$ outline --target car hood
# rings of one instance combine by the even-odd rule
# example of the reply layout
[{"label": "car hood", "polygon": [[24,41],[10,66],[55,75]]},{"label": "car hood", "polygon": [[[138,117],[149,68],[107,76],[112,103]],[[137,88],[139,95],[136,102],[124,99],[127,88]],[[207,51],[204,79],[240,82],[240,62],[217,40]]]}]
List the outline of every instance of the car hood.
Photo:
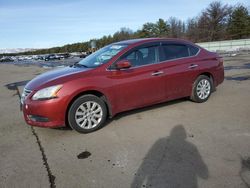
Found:
[{"label": "car hood", "polygon": [[44,86],[53,81],[59,80],[59,78],[62,82],[62,79],[68,77],[68,76],[83,72],[85,72],[92,69],[89,68],[77,67],[72,66],[74,67],[69,67],[61,68],[54,70],[46,72],[36,77],[29,82],[27,84],[25,87],[26,89],[31,90],[37,90]]}]

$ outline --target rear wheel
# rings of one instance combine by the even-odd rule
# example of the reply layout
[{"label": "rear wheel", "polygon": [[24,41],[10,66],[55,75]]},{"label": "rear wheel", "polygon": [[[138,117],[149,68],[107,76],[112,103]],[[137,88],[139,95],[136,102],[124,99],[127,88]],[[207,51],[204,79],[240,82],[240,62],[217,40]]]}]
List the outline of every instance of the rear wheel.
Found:
[{"label": "rear wheel", "polygon": [[192,101],[200,103],[207,101],[210,95],[211,95],[212,89],[212,82],[209,77],[204,75],[200,75],[196,80],[193,85],[192,93],[191,98]]},{"label": "rear wheel", "polygon": [[94,131],[102,127],[106,119],[107,115],[107,111],[106,106],[103,100],[102,100],[98,97],[94,95],[83,95],[75,100],[72,104],[69,110],[68,115],[68,121],[70,126],[75,130],[81,133],[89,133]]}]

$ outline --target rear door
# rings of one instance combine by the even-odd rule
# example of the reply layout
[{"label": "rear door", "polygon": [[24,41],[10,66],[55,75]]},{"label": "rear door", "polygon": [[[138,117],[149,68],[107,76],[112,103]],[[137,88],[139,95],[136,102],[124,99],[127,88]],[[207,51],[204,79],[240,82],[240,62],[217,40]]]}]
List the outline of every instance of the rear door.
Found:
[{"label": "rear door", "polygon": [[122,56],[119,60],[126,59],[130,61],[133,67],[125,70],[110,70],[110,77],[112,81],[115,93],[115,103],[117,111],[122,111],[140,107],[158,102],[163,100],[165,96],[164,85],[163,79],[164,73],[160,68],[158,63],[159,59],[159,43],[154,43],[137,47],[131,50]]},{"label": "rear door", "polygon": [[198,61],[195,55],[198,53],[199,49],[195,47],[188,44],[176,43],[170,42],[166,42],[161,44],[160,51],[160,55],[159,59],[161,64],[164,64],[162,69],[165,73],[164,78],[164,85],[166,97],[168,100],[188,96],[191,94],[192,86],[194,78],[195,72],[197,72],[199,68]]}]

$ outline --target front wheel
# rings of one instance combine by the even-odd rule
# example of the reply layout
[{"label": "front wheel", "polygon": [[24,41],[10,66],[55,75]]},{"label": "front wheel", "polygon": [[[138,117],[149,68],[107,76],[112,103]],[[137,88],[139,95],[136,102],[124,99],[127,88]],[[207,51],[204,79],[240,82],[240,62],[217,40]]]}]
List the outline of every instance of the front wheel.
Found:
[{"label": "front wheel", "polygon": [[68,121],[70,126],[75,130],[81,133],[89,133],[94,131],[102,127],[106,119],[107,115],[107,111],[106,106],[103,100],[102,100],[98,97],[94,95],[83,95],[75,100],[72,104],[68,112]]},{"label": "front wheel", "polygon": [[192,93],[191,98],[192,101],[200,103],[207,101],[211,93],[212,89],[212,82],[209,77],[204,75],[200,75],[196,80],[193,85]]}]

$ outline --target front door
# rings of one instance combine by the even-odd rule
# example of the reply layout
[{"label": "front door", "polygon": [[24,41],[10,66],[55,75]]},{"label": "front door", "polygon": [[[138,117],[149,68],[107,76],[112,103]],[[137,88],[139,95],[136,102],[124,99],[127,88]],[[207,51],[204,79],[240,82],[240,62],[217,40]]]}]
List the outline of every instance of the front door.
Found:
[{"label": "front door", "polygon": [[160,68],[158,61],[158,46],[152,46],[137,48],[124,55],[121,59],[126,59],[130,61],[133,67],[125,70],[116,70],[110,71],[110,78],[112,79],[113,87],[115,87],[115,103],[117,111],[123,111],[136,108],[141,107],[159,102],[164,100],[165,94],[164,87],[164,83],[162,80],[164,76],[164,72]]}]

